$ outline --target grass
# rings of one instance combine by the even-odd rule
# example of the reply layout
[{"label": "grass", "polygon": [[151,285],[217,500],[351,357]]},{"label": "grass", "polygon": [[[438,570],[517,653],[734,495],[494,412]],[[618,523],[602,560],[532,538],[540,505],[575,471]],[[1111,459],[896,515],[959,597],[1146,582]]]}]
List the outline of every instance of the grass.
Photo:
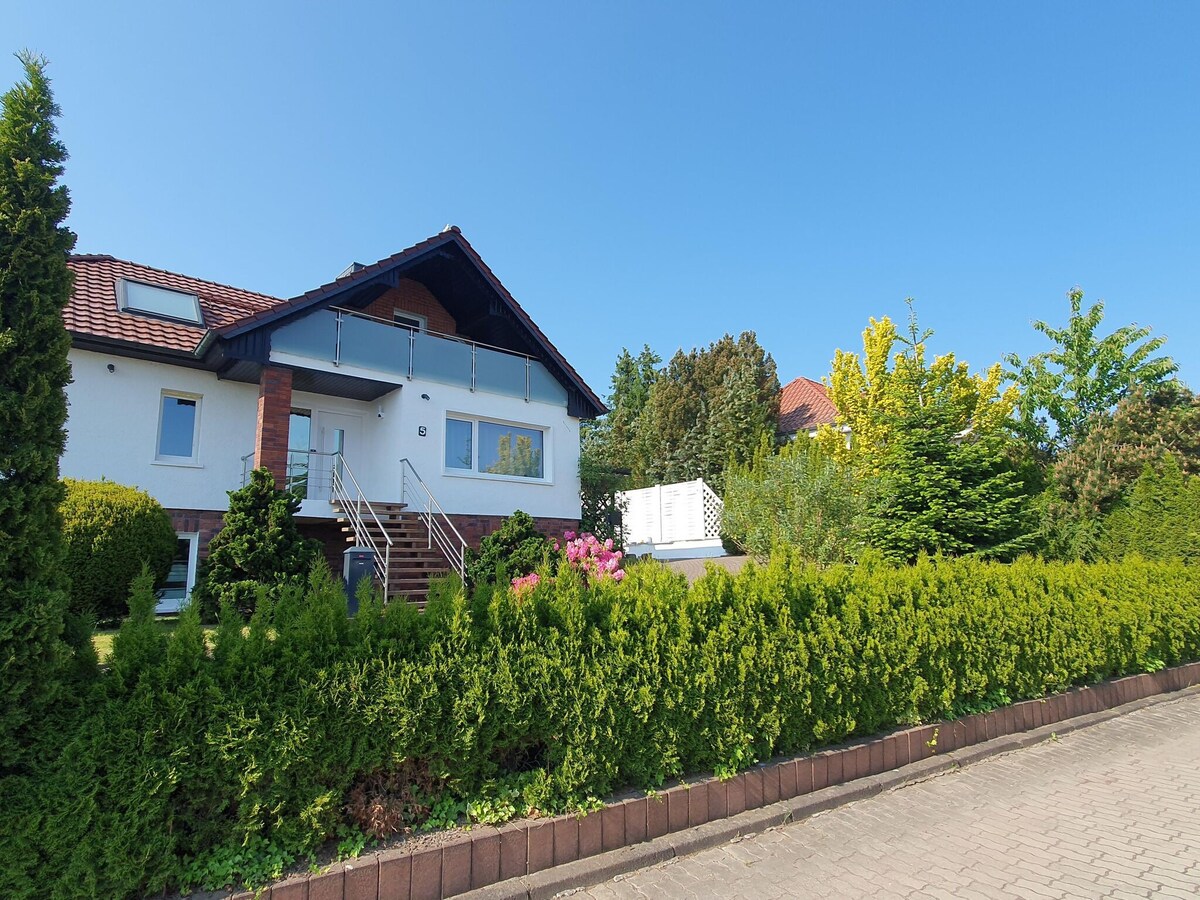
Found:
[{"label": "grass", "polygon": [[[93,644],[96,650],[100,662],[105,663],[111,655],[112,651],[113,640],[120,628],[97,629],[93,635]],[[156,624],[165,635],[174,631],[178,624],[178,616],[161,616],[156,619]],[[215,628],[207,627],[204,630],[211,649],[211,635],[215,632]]]}]

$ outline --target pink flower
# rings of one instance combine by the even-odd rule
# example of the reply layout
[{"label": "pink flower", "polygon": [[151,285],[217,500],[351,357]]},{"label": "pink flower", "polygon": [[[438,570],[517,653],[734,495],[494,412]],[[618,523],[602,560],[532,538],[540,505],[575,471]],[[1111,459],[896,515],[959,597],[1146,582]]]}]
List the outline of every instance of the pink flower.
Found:
[{"label": "pink flower", "polygon": [[529,595],[540,582],[540,576],[535,572],[525,576],[513,578],[511,583],[514,594],[518,599],[523,599]]}]

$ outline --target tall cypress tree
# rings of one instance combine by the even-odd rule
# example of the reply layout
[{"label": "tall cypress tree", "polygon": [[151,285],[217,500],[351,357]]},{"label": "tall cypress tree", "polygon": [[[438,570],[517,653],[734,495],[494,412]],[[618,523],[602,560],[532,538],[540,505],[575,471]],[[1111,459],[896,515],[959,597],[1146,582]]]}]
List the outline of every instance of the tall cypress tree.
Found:
[{"label": "tall cypress tree", "polygon": [[73,283],[66,261],[76,238],[63,224],[70,206],[67,188],[58,184],[67,154],[57,135],[55,120],[59,113],[45,75],[45,60],[26,51],[18,55],[26,77],[0,98],[0,774],[21,769],[36,729],[54,698],[66,647],[62,641],[66,596],[63,586],[59,505],[64,492],[58,477],[58,462],[65,445],[66,385],[70,380],[69,339],[61,317]]}]

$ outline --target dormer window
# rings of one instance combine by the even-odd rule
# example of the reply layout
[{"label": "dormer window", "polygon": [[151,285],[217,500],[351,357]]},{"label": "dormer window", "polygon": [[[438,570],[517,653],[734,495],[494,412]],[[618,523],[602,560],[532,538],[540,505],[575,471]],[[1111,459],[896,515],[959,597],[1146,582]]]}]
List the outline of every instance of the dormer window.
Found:
[{"label": "dormer window", "polygon": [[409,329],[413,331],[422,332],[427,330],[427,322],[426,318],[403,310],[394,310],[393,317],[393,322],[397,325]]},{"label": "dormer window", "polygon": [[193,324],[204,324],[197,295],[122,279],[118,287],[118,298],[119,308],[123,311],[153,316]]}]

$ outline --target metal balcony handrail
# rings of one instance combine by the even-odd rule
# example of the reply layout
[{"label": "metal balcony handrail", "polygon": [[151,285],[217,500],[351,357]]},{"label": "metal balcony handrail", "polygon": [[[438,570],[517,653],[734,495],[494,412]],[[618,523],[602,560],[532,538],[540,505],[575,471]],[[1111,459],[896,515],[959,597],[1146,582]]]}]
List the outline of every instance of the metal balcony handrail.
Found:
[{"label": "metal balcony handrail", "polygon": [[[390,567],[390,557],[393,541],[341,454],[335,452],[331,483],[331,501],[337,502],[350,523],[357,545],[369,547],[374,553],[375,570],[378,575],[386,597]],[[381,552],[380,547],[368,527],[368,520],[364,515],[364,509],[385,542]]]},{"label": "metal balcony handrail", "polygon": [[[457,335],[435,331],[430,329],[420,329],[418,333],[453,341],[473,347],[478,347],[503,353],[531,361],[539,361],[536,357],[506,348],[477,341]],[[346,308],[333,306],[328,309],[336,313],[379,323],[395,328],[415,332],[416,330],[407,325]]]},{"label": "metal balcony handrail", "polygon": [[466,543],[408,458],[402,458],[400,462],[402,476],[401,499],[405,504],[411,500],[418,517],[426,526],[429,548],[436,546],[460,577],[465,579],[465,565]]}]

